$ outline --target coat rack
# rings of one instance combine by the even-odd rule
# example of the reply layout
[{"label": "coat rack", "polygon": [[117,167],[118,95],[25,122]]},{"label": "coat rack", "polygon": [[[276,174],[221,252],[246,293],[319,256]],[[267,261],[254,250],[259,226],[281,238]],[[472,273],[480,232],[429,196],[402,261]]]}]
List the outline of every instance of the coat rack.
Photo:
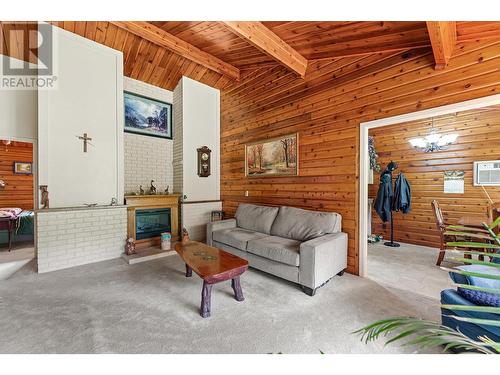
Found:
[{"label": "coat rack", "polygon": [[[394,242],[394,234],[393,215],[392,202],[391,200],[390,220],[391,230],[391,234],[390,241],[384,243],[385,246],[394,247],[400,247],[400,243]],[[391,176],[390,177],[391,189],[393,186],[393,171],[397,169],[398,167],[397,163],[396,163],[392,161],[388,164],[386,172],[387,173]],[[394,191],[393,189],[393,193],[394,195]]]}]

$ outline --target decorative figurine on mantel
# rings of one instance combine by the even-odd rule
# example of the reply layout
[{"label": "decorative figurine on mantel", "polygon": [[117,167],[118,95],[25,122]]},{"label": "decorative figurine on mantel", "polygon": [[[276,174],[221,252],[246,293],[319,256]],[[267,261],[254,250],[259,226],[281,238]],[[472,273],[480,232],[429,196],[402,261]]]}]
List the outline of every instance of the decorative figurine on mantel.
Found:
[{"label": "decorative figurine on mantel", "polygon": [[190,241],[189,235],[188,232],[186,228],[183,228],[182,235],[182,243],[186,243]]},{"label": "decorative figurine on mantel", "polygon": [[113,197],[111,200],[110,205],[110,206],[114,206],[118,205],[118,203],[117,199]]},{"label": "decorative figurine on mantel", "polygon": [[144,195],[145,193],[144,189],[143,189],[142,185],[140,185],[139,194],[140,195]]},{"label": "decorative figurine on mantel", "polygon": [[169,194],[169,186],[168,184],[164,192],[166,196],[167,195]]},{"label": "decorative figurine on mantel", "polygon": [[157,190],[153,183],[154,183],[154,180],[151,180],[150,189],[150,193],[148,194],[152,195],[156,195],[157,191]]},{"label": "decorative figurine on mantel", "polygon": [[39,190],[40,188],[41,194],[41,203],[42,209],[48,209],[49,207],[49,198],[48,185],[40,185]]},{"label": "decorative figurine on mantel", "polygon": [[136,248],[135,241],[133,238],[129,238],[126,240],[125,251],[126,255],[129,255],[136,254]]}]

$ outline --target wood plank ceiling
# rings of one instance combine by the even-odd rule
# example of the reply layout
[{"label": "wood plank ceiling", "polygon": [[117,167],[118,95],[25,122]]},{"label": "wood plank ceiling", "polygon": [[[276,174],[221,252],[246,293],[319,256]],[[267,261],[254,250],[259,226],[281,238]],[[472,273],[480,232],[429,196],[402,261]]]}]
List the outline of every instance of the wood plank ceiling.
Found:
[{"label": "wood plank ceiling", "polygon": [[[188,47],[187,53],[179,53],[165,47],[169,43],[162,43],[156,35],[151,38],[144,34],[131,32],[110,22],[54,21],[52,24],[123,52],[124,56],[124,75],[167,89],[172,90],[183,75],[220,89],[225,89],[237,83],[239,75],[243,78],[257,69],[265,67],[272,68],[281,65],[287,65],[286,58],[278,62],[280,53],[273,55],[272,51],[260,48],[270,41],[282,41],[290,56],[295,55],[298,62],[302,56],[307,60],[309,67],[305,74],[310,74],[315,68],[317,62],[323,60],[332,61],[344,57],[408,50],[418,48],[431,48],[430,27],[426,22],[371,22],[308,22],[298,21],[262,22],[269,31],[265,41],[261,38],[257,46],[251,35],[242,35],[223,22],[191,21],[155,21],[149,23],[156,29],[176,38]],[[500,22],[455,22],[453,26],[456,43],[500,38]],[[220,61],[240,71],[238,76],[235,71],[227,75],[228,70],[210,68],[210,63],[200,63],[200,53],[211,55],[214,61]],[[9,45],[4,34],[1,38],[0,53],[17,57],[22,54],[22,48]],[[453,52],[455,44],[447,44],[447,62]],[[189,57],[189,45],[197,52],[197,56]],[[446,62],[438,62],[436,57],[437,67],[444,68]],[[438,45],[432,42],[433,49]],[[2,29],[9,27],[2,24]]]}]

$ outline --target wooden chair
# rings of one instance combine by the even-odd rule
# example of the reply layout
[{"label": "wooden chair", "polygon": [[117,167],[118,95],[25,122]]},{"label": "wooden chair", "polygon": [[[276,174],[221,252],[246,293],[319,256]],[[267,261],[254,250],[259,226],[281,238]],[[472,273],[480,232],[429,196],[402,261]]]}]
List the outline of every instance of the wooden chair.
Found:
[{"label": "wooden chair", "polygon": [[[439,267],[444,258],[446,250],[446,243],[464,239],[468,240],[479,241],[487,243],[491,243],[491,239],[486,230],[479,228],[455,225],[450,225],[445,222],[444,216],[437,200],[433,200],[431,204],[435,218],[437,228],[440,234],[440,250],[436,264]],[[449,234],[453,232],[458,232],[462,234],[460,236]],[[476,251],[487,251],[484,249],[476,249]],[[466,258],[470,258],[470,255],[465,255]],[[481,254],[480,259],[484,258]]]},{"label": "wooden chair", "polygon": [[441,209],[437,200],[433,200],[431,203],[436,222],[436,225],[440,235],[440,250],[436,264],[439,267],[444,258],[446,249],[446,242],[453,240],[445,235],[447,225],[445,223],[443,214]]},{"label": "wooden chair", "polygon": [[[487,207],[487,214],[489,222],[491,223],[495,220],[500,216],[500,202],[492,202],[494,203],[489,203]],[[498,234],[500,230],[497,226],[494,230],[495,233]]]}]

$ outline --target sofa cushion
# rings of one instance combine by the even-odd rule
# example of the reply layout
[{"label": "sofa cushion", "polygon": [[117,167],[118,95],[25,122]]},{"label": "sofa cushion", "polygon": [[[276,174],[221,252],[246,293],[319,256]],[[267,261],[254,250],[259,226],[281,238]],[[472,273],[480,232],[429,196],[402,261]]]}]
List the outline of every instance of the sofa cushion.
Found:
[{"label": "sofa cushion", "polygon": [[[500,295],[483,291],[471,290],[459,287],[457,290],[458,294],[465,298],[471,302],[479,305],[488,306],[500,307]],[[458,274],[453,272],[449,272],[451,279],[456,283],[500,290],[500,280],[484,278],[479,276],[465,275]],[[494,267],[483,265],[466,265],[455,267],[463,271],[480,273],[500,277],[500,269]]]},{"label": "sofa cushion", "polygon": [[212,232],[212,240],[223,243],[234,247],[241,250],[246,251],[247,247],[247,241],[268,237],[266,234],[261,233],[240,228],[232,228],[228,229],[224,229]]},{"label": "sofa cushion", "polygon": [[279,209],[278,207],[261,206],[249,204],[240,204],[235,214],[237,222],[237,226],[245,229],[263,233],[270,234],[271,227],[278,213]]},{"label": "sofa cushion", "polygon": [[269,236],[265,238],[252,240],[248,241],[247,252],[267,258],[275,261],[294,266],[299,266],[299,259],[300,261],[299,251],[301,242],[296,240],[273,236]]},{"label": "sofa cushion", "polygon": [[331,233],[336,233],[341,231],[341,215],[336,213],[328,212],[322,212],[312,211],[284,206],[279,208],[279,212],[272,226],[270,235],[288,238],[300,241],[305,241]]},{"label": "sofa cushion", "polygon": [[[454,282],[461,284],[468,284],[481,287],[497,289],[500,289],[500,280],[494,279],[485,278],[477,276],[456,274],[457,273],[449,272],[450,276]],[[465,265],[454,267],[464,271],[480,273],[491,275],[495,276],[500,277],[500,268],[484,265],[480,265],[473,264],[469,265]]]}]

